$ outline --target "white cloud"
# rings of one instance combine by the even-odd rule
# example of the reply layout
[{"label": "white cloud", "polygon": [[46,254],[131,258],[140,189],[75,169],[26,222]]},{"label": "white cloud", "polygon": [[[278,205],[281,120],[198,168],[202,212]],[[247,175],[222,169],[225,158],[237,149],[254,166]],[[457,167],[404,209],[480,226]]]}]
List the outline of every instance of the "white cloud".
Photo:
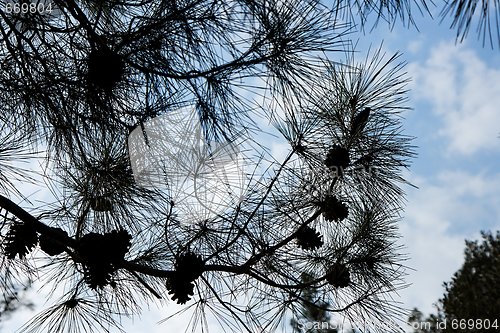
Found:
[{"label": "white cloud", "polygon": [[444,290],[442,283],[450,280],[455,271],[463,264],[464,239],[478,239],[480,230],[498,227],[498,218],[500,211],[497,207],[500,200],[500,174],[493,175],[481,174],[471,174],[465,171],[446,171],[437,175],[437,180],[431,181],[416,177],[412,180],[420,189],[410,191],[401,228],[402,240],[410,257],[408,265],[416,271],[410,271],[406,281],[413,284],[401,293],[401,300],[407,308],[417,307],[425,313],[435,312],[432,304],[442,297]]},{"label": "white cloud", "polygon": [[448,140],[448,152],[470,155],[483,150],[500,150],[500,141],[497,136],[500,131],[500,84],[500,70],[489,67],[478,56],[475,52],[462,46],[451,43],[441,43],[430,52],[430,56],[423,63],[413,63],[408,66],[409,73],[413,80],[412,88],[415,95],[419,100],[427,101],[432,107],[432,111],[443,121],[439,134]]},{"label": "white cloud", "polygon": [[419,37],[409,42],[406,48],[407,48],[407,50],[413,54],[415,54],[421,51],[424,46],[425,46],[423,38],[420,35]]}]

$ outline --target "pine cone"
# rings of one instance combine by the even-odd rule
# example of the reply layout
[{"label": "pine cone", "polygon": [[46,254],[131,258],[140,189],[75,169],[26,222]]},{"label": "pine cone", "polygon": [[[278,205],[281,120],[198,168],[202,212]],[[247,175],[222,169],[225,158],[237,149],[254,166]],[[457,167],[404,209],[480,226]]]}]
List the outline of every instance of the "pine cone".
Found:
[{"label": "pine cone", "polygon": [[297,231],[296,236],[297,242],[300,247],[305,250],[310,250],[321,247],[323,244],[322,235],[313,228],[307,226],[303,226]]},{"label": "pine cone", "polygon": [[193,281],[197,279],[204,272],[204,263],[200,256],[197,255],[189,251],[179,255],[175,264],[175,271],[167,280],[166,286],[171,296],[172,294],[172,300],[177,300],[177,304],[183,304],[190,300],[190,296],[194,295],[194,286]]},{"label": "pine cone", "polygon": [[337,288],[343,288],[348,286],[350,282],[350,275],[348,267],[344,264],[336,263],[327,270],[326,279],[328,283]]},{"label": "pine cone", "polygon": [[112,263],[116,264],[123,260],[131,245],[132,236],[126,231],[122,229],[118,231],[114,229],[111,233],[107,233],[104,235],[107,241],[109,249],[109,258]]},{"label": "pine cone", "polygon": [[100,48],[102,49],[92,50],[88,59],[88,72],[87,76],[90,83],[99,88],[108,91],[112,90],[122,78],[124,71],[124,62],[122,56],[107,48]]},{"label": "pine cone", "polygon": [[343,220],[348,217],[348,207],[334,196],[329,195],[320,204],[324,218],[328,221],[335,221],[339,222]]},{"label": "pine cone", "polygon": [[15,223],[11,225],[11,226],[6,236],[5,242],[6,242],[4,249],[8,259],[14,259],[16,255],[19,255],[19,258],[23,258],[37,245],[38,241],[38,236],[34,228],[30,225],[23,223]]},{"label": "pine cone", "polygon": [[194,294],[194,284],[195,283],[180,279],[178,276],[175,275],[167,279],[166,285],[169,295],[172,295],[172,300],[176,301],[179,304],[184,304],[191,299]]},{"label": "pine cone", "polygon": [[334,145],[328,152],[324,161],[325,165],[330,169],[335,172],[340,176],[342,175],[344,169],[347,168],[350,162],[349,153],[346,148],[344,148],[338,145]]},{"label": "pine cone", "polygon": [[[45,234],[41,234],[39,238],[39,244],[41,249],[46,253],[51,256],[54,256],[60,254],[65,251],[66,247],[63,245],[59,243],[49,236]],[[53,232],[58,234],[62,236],[62,237],[66,237],[68,236],[67,232],[60,228],[51,228]]]},{"label": "pine cone", "polygon": [[188,251],[188,252],[180,255],[175,264],[175,269],[178,276],[185,280],[189,281],[193,281],[197,279],[203,273],[204,269],[204,263],[200,256]]},{"label": "pine cone", "polygon": [[106,239],[104,235],[96,233],[90,233],[83,236],[79,241],[78,252],[83,260],[84,270],[84,278],[86,282],[92,289],[96,289],[98,287],[103,287],[111,282],[111,276],[114,271],[109,256],[109,249],[106,243]]},{"label": "pine cone", "polygon": [[354,136],[359,135],[364,129],[368,121],[371,110],[369,107],[367,107],[356,115],[352,120],[350,133],[351,137]]},{"label": "pine cone", "polygon": [[112,276],[115,271],[118,264],[122,261],[130,246],[131,237],[127,231],[122,230],[118,231],[114,230],[106,234],[90,233],[83,236],[79,241],[78,252],[83,260],[84,268],[84,278],[91,288],[95,289],[113,283]]}]

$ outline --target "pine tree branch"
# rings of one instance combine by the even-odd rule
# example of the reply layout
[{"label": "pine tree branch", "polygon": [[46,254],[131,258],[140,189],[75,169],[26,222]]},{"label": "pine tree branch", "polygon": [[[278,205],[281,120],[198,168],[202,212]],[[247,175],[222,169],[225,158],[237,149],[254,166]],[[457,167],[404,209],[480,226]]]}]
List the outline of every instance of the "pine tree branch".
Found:
[{"label": "pine tree branch", "polygon": [[77,241],[68,236],[62,235],[54,231],[52,228],[41,222],[21,207],[6,197],[0,194],[0,207],[4,209],[12,214],[18,218],[24,223],[28,225],[33,227],[36,231],[40,233],[48,236],[62,245],[67,246],[75,249],[77,245]]}]

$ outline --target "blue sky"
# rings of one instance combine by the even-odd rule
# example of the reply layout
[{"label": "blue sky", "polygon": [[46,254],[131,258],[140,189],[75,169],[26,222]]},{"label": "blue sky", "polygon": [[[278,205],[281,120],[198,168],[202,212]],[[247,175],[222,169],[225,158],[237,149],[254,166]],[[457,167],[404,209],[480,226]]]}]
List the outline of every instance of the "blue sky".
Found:
[{"label": "blue sky", "polygon": [[[407,203],[400,226],[402,237],[401,242],[410,258],[407,265],[414,269],[408,272],[407,282],[413,284],[395,296],[406,308],[418,307],[426,313],[433,311],[432,304],[442,296],[444,290],[442,286],[463,263],[464,239],[478,239],[480,230],[500,230],[500,50],[483,47],[472,30],[465,43],[455,44],[455,31],[448,29],[449,19],[440,25],[438,20],[416,18],[419,30],[396,25],[392,31],[382,24],[372,32],[360,36],[358,49],[363,55],[371,44],[377,47],[383,39],[383,49],[390,53],[397,51],[404,53],[402,59],[408,63],[406,69],[411,80],[410,104],[414,109],[405,114],[404,126],[406,134],[415,136],[418,155],[406,176],[419,189],[407,188]],[[176,311],[176,306],[170,303],[168,307],[160,310],[154,307],[132,322],[123,322],[127,333],[141,332],[156,333],[168,331],[184,331],[186,323],[181,319],[159,325],[155,323]],[[5,332],[11,332],[32,315],[28,310],[18,313],[2,327]],[[215,323],[212,332],[219,332]],[[43,301],[38,298],[37,303],[43,305]]]},{"label": "blue sky", "polygon": [[360,47],[384,40],[384,49],[403,52],[403,59],[408,62],[406,69],[412,80],[410,84],[410,103],[414,109],[406,114],[404,122],[406,133],[415,136],[418,154],[408,174],[408,178],[419,189],[408,189],[408,201],[400,227],[403,236],[402,241],[410,258],[407,264],[415,270],[410,272],[406,281],[413,284],[399,294],[405,307],[418,307],[426,313],[433,311],[433,305],[444,293],[442,283],[449,280],[463,262],[464,239],[478,239],[480,230],[500,230],[500,58],[498,49],[484,48],[472,29],[468,39],[462,44],[455,44],[455,31],[448,29],[449,19],[439,25],[437,20],[418,19],[419,31],[397,27],[390,32],[384,26],[360,39]]}]

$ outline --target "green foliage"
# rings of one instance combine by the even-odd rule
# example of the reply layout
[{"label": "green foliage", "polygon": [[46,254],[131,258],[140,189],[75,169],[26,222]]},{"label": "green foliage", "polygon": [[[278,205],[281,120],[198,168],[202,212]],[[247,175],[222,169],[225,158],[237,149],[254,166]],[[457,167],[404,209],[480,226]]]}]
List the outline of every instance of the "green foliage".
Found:
[{"label": "green foliage", "polygon": [[[451,281],[444,283],[445,293],[438,303],[438,313],[424,319],[423,314],[415,308],[407,321],[417,327],[420,322],[420,329],[415,329],[413,333],[456,332],[477,332],[496,331],[500,325],[500,278],[500,231],[495,234],[482,231],[482,241],[474,241],[466,240],[466,246],[464,252],[464,264],[453,276]],[[441,324],[441,328],[435,325],[440,322],[447,325]]]},{"label": "green foliage", "polygon": [[[498,325],[500,325],[500,284],[500,231],[497,231],[496,235],[489,232],[482,232],[482,241],[466,241],[465,256],[465,261],[462,267],[455,273],[450,282],[445,283],[445,292],[444,296],[440,301],[440,309],[449,323],[453,320],[464,320],[475,319],[489,320],[491,324],[496,320]],[[472,328],[454,330],[454,332],[482,332],[486,329],[473,327]],[[445,332],[452,332],[450,328]]]},{"label": "green foliage", "polygon": [[443,322],[443,318],[439,315],[430,314],[426,319],[422,312],[415,308],[414,308],[411,313],[408,319],[409,325],[414,328],[413,333],[437,333],[442,332],[437,326],[438,322]]}]

